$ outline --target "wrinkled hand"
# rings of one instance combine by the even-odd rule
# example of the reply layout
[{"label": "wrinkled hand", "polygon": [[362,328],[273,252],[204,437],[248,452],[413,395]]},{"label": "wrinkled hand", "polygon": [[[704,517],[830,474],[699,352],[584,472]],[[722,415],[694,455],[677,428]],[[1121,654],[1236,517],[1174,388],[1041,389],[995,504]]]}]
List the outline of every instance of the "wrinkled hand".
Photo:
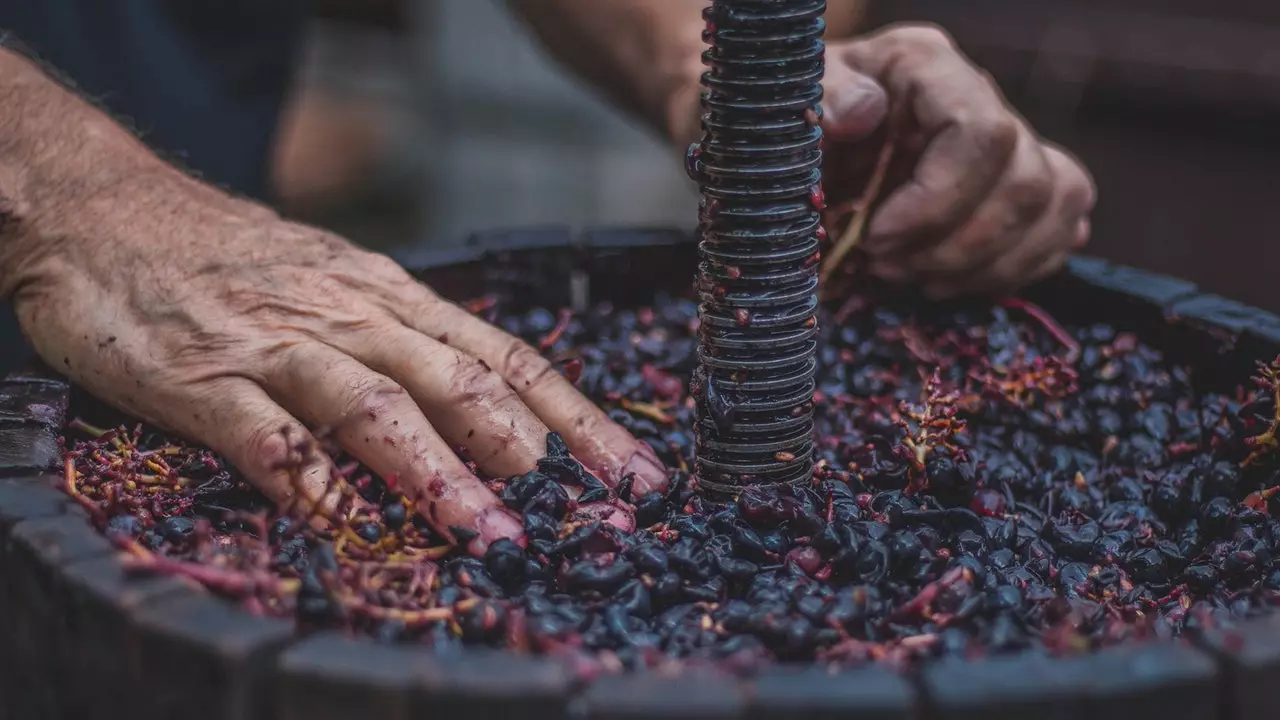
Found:
[{"label": "wrinkled hand", "polygon": [[864,38],[828,45],[823,124],[827,136],[825,166],[828,202],[832,207],[861,193],[886,137],[894,144],[888,176],[861,244],[873,274],[889,280],[917,283],[934,298],[974,292],[1006,292],[1050,274],[1088,240],[1095,190],[1086,169],[1061,149],[1042,140],[1007,104],[990,78],[964,58],[944,32],[926,25],[896,26]]},{"label": "wrinkled hand", "polygon": [[337,493],[322,498],[333,468],[327,457],[315,452],[302,473],[302,499],[282,468],[293,450],[282,429],[298,440],[312,439],[306,428],[329,428],[345,450],[383,477],[393,477],[436,529],[449,536],[452,526],[479,532],[468,549],[480,553],[497,538],[521,536],[522,525],[450,449],[462,445],[483,471],[501,477],[528,472],[545,453],[548,430],[561,432],[576,457],[609,485],[631,472],[637,494],[661,488],[666,477],[652,450],[607,418],[532,348],[432,293],[387,257],[364,251],[335,235],[283,221],[264,209],[231,199],[181,178],[168,178],[158,191],[151,177],[144,193],[118,192],[126,227],[103,226],[91,247],[57,247],[27,265],[18,281],[15,305],[23,327],[41,356],[98,396],[133,415],[206,444],[224,455],[267,495],[279,503],[335,504]]}]

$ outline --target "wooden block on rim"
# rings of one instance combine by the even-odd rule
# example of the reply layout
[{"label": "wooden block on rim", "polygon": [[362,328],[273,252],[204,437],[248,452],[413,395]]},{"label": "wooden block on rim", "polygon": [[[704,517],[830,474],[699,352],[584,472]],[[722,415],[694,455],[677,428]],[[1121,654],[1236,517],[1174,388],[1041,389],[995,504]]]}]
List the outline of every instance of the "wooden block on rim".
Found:
[{"label": "wooden block on rim", "polygon": [[928,718],[940,720],[1012,720],[1030,717],[1060,720],[1087,718],[1091,720],[1228,720],[1218,718],[1218,668],[1212,658],[1183,642],[1152,642],[1064,658],[1029,655],[968,662],[948,662],[924,669],[923,676]]},{"label": "wooden block on rim", "polygon": [[67,661],[55,640],[64,622],[56,601],[59,581],[64,567],[80,560],[105,557],[112,552],[111,544],[85,522],[70,515],[62,514],[23,520],[15,525],[7,542],[4,560],[7,611],[5,635],[10,644],[10,652],[21,661],[11,669],[12,688],[25,713],[32,717],[60,716],[58,700],[62,689]]},{"label": "wooden block on rim", "polygon": [[636,720],[658,718],[665,720],[731,720],[747,717],[748,697],[743,682],[735,678],[703,672],[688,672],[672,678],[649,673],[603,677],[594,682],[585,693],[584,713],[587,720]]},{"label": "wooden block on rim", "polygon": [[908,720],[915,716],[917,702],[915,690],[905,677],[880,666],[869,667],[830,674],[819,668],[794,669],[781,667],[768,669],[748,683],[750,699],[747,714],[748,720]]},{"label": "wooden block on rim", "polygon": [[368,717],[384,720],[405,720],[409,718],[414,689],[419,673],[415,664],[423,652],[409,647],[376,644],[370,639],[348,637],[334,633],[323,633],[290,647],[278,659],[275,708],[281,720],[345,720]]},{"label": "wooden block on rim", "polygon": [[272,717],[270,684],[277,656],[294,636],[294,624],[281,620],[256,617],[202,590],[192,594],[162,598],[137,612],[137,665],[132,682],[138,687],[147,687],[146,702],[134,709],[132,716],[136,720],[182,718],[186,720],[249,720]]},{"label": "wooden block on rim", "polygon": [[1087,703],[1081,716],[1096,720],[1232,720],[1219,717],[1218,693],[1221,676],[1218,664],[1208,655],[1184,641],[1153,641],[1129,646],[1121,646],[1094,654],[1058,661],[1080,665],[1080,673],[1088,680],[1086,695]]},{"label": "wooden block on rim", "polygon": [[558,720],[566,715],[575,682],[567,668],[554,660],[518,655],[506,652],[469,649],[455,657],[441,658],[423,653],[415,664],[418,670],[417,686],[411,710],[413,716],[485,718],[520,720]]},{"label": "wooden block on rim", "polygon": [[61,457],[61,449],[58,444],[56,430],[46,425],[27,423],[0,425],[0,477],[23,475],[51,469]]},{"label": "wooden block on rim", "polygon": [[1079,717],[1084,706],[1083,689],[1089,681],[1080,665],[1062,665],[1060,661],[1042,656],[1019,656],[970,660],[945,660],[926,667],[921,673],[928,716],[931,720],[1012,720],[1034,717],[1038,720],[1072,720]]},{"label": "wooden block on rim", "polygon": [[[15,525],[24,520],[47,517],[64,514],[72,500],[54,486],[60,478],[43,474],[31,474],[8,478],[0,478],[0,542],[7,538]],[[4,548],[0,545],[0,558]]]},{"label": "wooden block on rim", "polygon": [[68,403],[68,390],[67,385],[53,381],[32,381],[26,382],[0,381],[0,423],[33,423],[57,430],[63,426]]},{"label": "wooden block on rim", "polygon": [[1223,700],[1229,713],[1228,720],[1272,720],[1280,716],[1280,694],[1270,682],[1280,677],[1280,616],[1271,615],[1242,623],[1239,628],[1208,630],[1197,638],[1198,642],[1216,657],[1222,665],[1223,681]]},{"label": "wooden block on rim", "polygon": [[59,695],[62,712],[66,717],[127,716],[150,689],[135,682],[139,639],[136,617],[152,604],[164,598],[201,592],[194,584],[172,576],[142,575],[128,572],[117,555],[74,562],[62,568],[54,600],[61,620],[56,637],[49,639],[58,646],[65,666],[65,682]]},{"label": "wooden block on rim", "polygon": [[18,684],[18,668],[28,664],[28,659],[19,652],[16,636],[20,624],[24,623],[22,613],[28,601],[25,592],[20,602],[18,593],[20,568],[10,559],[10,542],[12,530],[20,523],[28,520],[60,516],[64,512],[68,499],[53,487],[47,476],[34,476],[0,479],[0,697],[13,699],[15,705],[20,693],[26,694],[27,690]]}]

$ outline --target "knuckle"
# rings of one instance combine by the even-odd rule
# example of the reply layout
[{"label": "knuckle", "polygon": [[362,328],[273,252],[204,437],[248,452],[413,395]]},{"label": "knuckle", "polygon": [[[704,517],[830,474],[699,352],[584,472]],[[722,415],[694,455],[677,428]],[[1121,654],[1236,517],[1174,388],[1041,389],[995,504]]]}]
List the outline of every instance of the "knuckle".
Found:
[{"label": "knuckle", "polygon": [[961,125],[965,127],[984,155],[1001,158],[1007,158],[1015,151],[1019,138],[1019,129],[1017,121],[999,104],[994,104],[989,110],[975,113],[958,119]]},{"label": "knuckle", "polygon": [[895,41],[906,46],[936,50],[949,50],[954,49],[955,45],[953,38],[940,26],[934,23],[925,22],[903,25],[890,32]]},{"label": "knuckle", "polygon": [[303,437],[301,428],[289,424],[261,423],[248,430],[242,444],[246,465],[245,472],[251,476],[262,477],[278,471],[302,460],[301,453],[294,440]]},{"label": "knuckle", "polygon": [[590,405],[580,412],[575,414],[569,427],[571,433],[570,438],[596,438],[603,439],[607,442],[614,441],[618,438],[619,434],[626,435],[626,431],[601,411],[595,405]]},{"label": "knuckle", "polygon": [[1013,211],[1014,216],[1020,220],[1037,217],[1050,202],[1053,196],[1054,186],[1052,179],[1045,173],[1024,175],[1010,184],[1006,192],[1007,200]]},{"label": "knuckle", "polygon": [[449,380],[450,399],[452,403],[468,406],[473,406],[483,401],[487,402],[500,401],[514,393],[498,373],[481,360],[461,356]]},{"label": "knuckle", "polygon": [[361,419],[376,420],[388,414],[405,396],[405,388],[385,377],[376,375],[354,374],[347,382],[347,398],[339,414],[338,423],[344,425]]},{"label": "knuckle", "polygon": [[528,344],[513,338],[508,350],[504,355],[503,370],[513,386],[522,391],[540,387],[549,381],[556,372],[550,362]]},{"label": "knuckle", "polygon": [[364,262],[370,270],[378,276],[403,280],[408,280],[410,276],[403,266],[390,257],[381,253],[369,252],[364,256]]}]

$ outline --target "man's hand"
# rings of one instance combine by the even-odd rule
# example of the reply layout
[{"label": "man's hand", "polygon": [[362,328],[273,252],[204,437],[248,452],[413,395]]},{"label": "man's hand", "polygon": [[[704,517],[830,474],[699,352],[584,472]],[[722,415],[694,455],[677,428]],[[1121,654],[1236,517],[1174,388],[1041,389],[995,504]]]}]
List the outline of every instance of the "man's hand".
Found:
[{"label": "man's hand", "polygon": [[1007,105],[991,79],[967,60],[943,32],[930,26],[897,26],[864,38],[828,44],[823,126],[827,134],[825,166],[828,198],[833,206],[861,191],[880,151],[878,139],[891,138],[895,148],[889,178],[861,245],[870,258],[872,272],[887,279],[917,283],[934,298],[974,292],[1005,292],[1043,277],[1062,267],[1068,254],[1087,243],[1096,191],[1085,169],[1062,149],[1044,141]]},{"label": "man's hand", "polygon": [[[937,298],[960,293],[1009,291],[1052,272],[1087,241],[1095,188],[1085,170],[1063,150],[1043,141],[1006,103],[990,78],[964,58],[944,32],[928,26],[900,25],[860,39],[837,39],[851,32],[866,6],[862,0],[828,0],[824,128],[827,133],[825,172],[828,202],[834,206],[855,199],[865,186],[886,135],[893,137],[894,152],[883,200],[871,220],[863,246],[872,259],[872,271],[888,279],[916,282]],[[554,55],[672,141],[681,151],[698,138],[703,49],[701,12],[706,0],[513,0],[507,3],[533,27]],[[892,133],[885,131],[890,105],[895,109]]]},{"label": "man's hand", "polygon": [[[547,431],[561,432],[578,458],[610,485],[633,471],[641,493],[660,487],[666,477],[648,446],[635,440],[578,392],[532,348],[432,293],[388,258],[362,250],[333,235],[284,221],[231,199],[211,204],[177,179],[161,185],[153,178],[121,191],[115,200],[131,211],[129,225],[105,230],[92,249],[46,255],[28,266],[21,277],[15,306],[23,327],[40,354],[98,396],[139,417],[211,445],[278,503],[292,502],[295,492],[283,467],[291,449],[285,437],[308,438],[306,428],[332,428],[342,446],[378,474],[395,478],[440,532],[458,525],[480,533],[472,549],[480,553],[491,540],[521,535],[521,520],[507,512],[450,448],[464,445],[483,471],[500,477],[528,472],[545,453]],[[331,472],[328,459],[317,454],[303,473],[304,504],[323,495]]]},{"label": "man's hand", "polygon": [[[0,152],[0,297],[11,297],[24,332],[43,359],[97,396],[141,419],[208,445],[222,454],[276,502],[332,508],[339,496],[330,490],[331,460],[313,452],[297,484],[289,476],[297,444],[313,440],[307,428],[329,428],[345,450],[383,477],[395,479],[435,529],[456,540],[455,526],[477,534],[468,549],[481,553],[492,540],[522,535],[521,519],[506,510],[450,448],[463,445],[482,471],[498,477],[528,472],[545,453],[547,433],[557,430],[582,462],[609,485],[634,472],[633,489],[641,494],[662,488],[667,477],[651,449],[611,421],[529,346],[435,295],[390,260],[323,231],[283,221],[271,211],[201,184],[155,159],[129,134],[43,76],[29,63],[0,51]],[[620,525],[631,519],[599,509]]]}]

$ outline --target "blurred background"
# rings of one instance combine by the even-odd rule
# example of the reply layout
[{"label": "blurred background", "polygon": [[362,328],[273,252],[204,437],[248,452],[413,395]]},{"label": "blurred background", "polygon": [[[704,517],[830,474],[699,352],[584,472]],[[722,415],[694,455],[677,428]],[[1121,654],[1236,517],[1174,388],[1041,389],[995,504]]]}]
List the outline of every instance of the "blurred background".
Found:
[{"label": "blurred background", "polygon": [[[323,8],[313,24],[304,71],[280,134],[275,183],[286,213],[335,229],[368,246],[405,256],[418,249],[462,242],[471,231],[514,225],[692,225],[697,199],[675,152],[605,105],[552,65],[497,0],[369,0],[357,16]],[[949,30],[969,57],[990,72],[1016,107],[1047,137],[1082,156],[1101,188],[1090,254],[1194,280],[1207,290],[1280,311],[1280,247],[1271,239],[1280,190],[1280,2],[1266,0],[873,0],[864,30],[899,21],[933,21]]]},{"label": "blurred background", "polygon": [[415,248],[460,243],[473,231],[527,225],[689,225],[696,212],[696,188],[684,177],[683,156],[616,111],[547,60],[534,40],[498,0],[431,0],[427,2],[389,2],[358,17],[333,12],[314,21],[303,76],[280,138],[276,182],[283,207],[298,217],[334,228],[365,244],[399,254]]}]

